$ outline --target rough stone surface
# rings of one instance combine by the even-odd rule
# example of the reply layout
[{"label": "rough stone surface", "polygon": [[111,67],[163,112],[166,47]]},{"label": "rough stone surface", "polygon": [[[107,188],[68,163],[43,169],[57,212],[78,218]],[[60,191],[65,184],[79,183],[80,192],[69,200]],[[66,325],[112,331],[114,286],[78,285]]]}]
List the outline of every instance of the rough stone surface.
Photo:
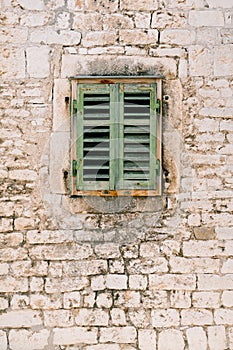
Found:
[{"label": "rough stone surface", "polygon": [[[209,350],[233,350],[233,182],[232,178],[233,166],[233,19],[232,0],[50,0],[2,0],[0,19],[1,54],[0,71],[1,80],[0,95],[1,124],[0,141],[0,350]],[[161,94],[158,88],[156,99],[162,100],[162,197],[135,197],[71,196],[71,148],[75,149],[75,125],[76,115],[70,116],[71,98],[78,99],[75,83],[71,94],[69,77],[79,75],[142,75],[163,76]]]}]

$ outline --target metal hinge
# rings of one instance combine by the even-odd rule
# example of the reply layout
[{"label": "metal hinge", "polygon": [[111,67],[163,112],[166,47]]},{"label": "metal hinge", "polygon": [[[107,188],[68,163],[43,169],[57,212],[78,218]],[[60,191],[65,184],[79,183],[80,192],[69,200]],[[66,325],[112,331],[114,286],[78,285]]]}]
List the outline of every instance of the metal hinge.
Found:
[{"label": "metal hinge", "polygon": [[157,159],[156,162],[156,171],[158,177],[160,174],[160,159]]},{"label": "metal hinge", "polygon": [[77,162],[78,161],[74,160],[72,162],[72,173],[73,177],[76,177],[77,175]]},{"label": "metal hinge", "polygon": [[77,100],[73,100],[73,112],[76,113],[78,107],[78,103]]},{"label": "metal hinge", "polygon": [[159,99],[157,99],[155,106],[157,112],[160,113],[161,105],[161,100]]}]

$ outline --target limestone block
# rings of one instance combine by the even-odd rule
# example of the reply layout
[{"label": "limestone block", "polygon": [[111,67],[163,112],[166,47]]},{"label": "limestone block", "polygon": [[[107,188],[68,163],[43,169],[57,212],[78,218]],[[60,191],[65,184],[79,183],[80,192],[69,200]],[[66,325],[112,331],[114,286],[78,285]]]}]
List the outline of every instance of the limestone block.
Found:
[{"label": "limestone block", "polygon": [[3,47],[1,50],[0,72],[1,77],[4,79],[13,79],[24,78],[25,76],[25,56],[24,51],[25,50],[12,47]]},{"label": "limestone block", "polygon": [[28,218],[17,218],[15,221],[15,229],[18,230],[32,229],[34,226],[34,219]]},{"label": "limestone block", "polygon": [[122,0],[121,3],[121,10],[129,10],[136,11],[134,10],[141,11],[153,11],[157,9],[158,7],[158,1],[156,0],[136,0],[132,2],[131,0]]},{"label": "limestone block", "polygon": [[164,275],[150,275],[149,278],[149,289],[153,290],[154,289],[158,290],[162,289],[167,290],[195,290],[196,286],[196,279],[194,274],[187,274],[183,275],[177,274],[168,274]]},{"label": "limestone block", "polygon": [[112,15],[108,15],[104,16],[103,21],[103,29],[107,31],[109,30],[113,30],[117,28],[122,29],[132,29],[134,26],[132,18],[129,17],[125,15],[119,14],[110,14]]},{"label": "limestone block", "polygon": [[184,242],[183,245],[183,250],[184,256],[189,256],[196,257],[200,256],[201,257],[209,257],[218,255],[222,253],[222,248],[218,241],[214,240],[210,240],[212,241],[194,241]]},{"label": "limestone block", "polygon": [[127,271],[131,274],[148,274],[153,273],[166,272],[168,271],[168,267],[167,260],[164,258],[154,258],[150,257],[152,258],[142,259],[138,259],[132,260],[130,261],[128,266],[127,267]]},{"label": "limestone block", "polygon": [[87,32],[85,36],[83,37],[82,41],[82,45],[85,47],[92,47],[99,46],[114,45],[116,41],[116,33],[112,31],[96,31],[94,32]]},{"label": "limestone block", "polygon": [[16,261],[12,263],[11,267],[13,275],[18,276],[20,275],[21,277],[36,276],[46,276],[47,274],[48,267],[48,263],[44,261],[43,262],[39,262],[37,261],[32,263],[29,259],[29,261]]},{"label": "limestone block", "polygon": [[147,31],[147,32],[141,29],[135,29],[133,30],[120,30],[120,42],[127,45],[141,45],[156,44],[158,40],[158,30],[156,29],[151,29]]},{"label": "limestone block", "polygon": [[118,307],[135,308],[141,307],[140,306],[140,293],[135,291],[128,291],[124,292],[118,292],[119,298],[117,297],[114,302],[114,305]]},{"label": "limestone block", "polygon": [[26,259],[28,254],[27,255],[27,250],[24,248],[16,248],[18,249],[10,248],[3,248],[5,249],[1,249],[1,252],[0,261],[9,261],[22,260]]},{"label": "limestone block", "polygon": [[53,133],[50,138],[50,167],[49,178],[50,186],[52,193],[61,194],[65,193],[66,191],[64,180],[64,176],[63,172],[65,167],[67,166],[66,162],[69,157],[70,137],[70,133],[57,130],[59,131]]},{"label": "limestone block", "polygon": [[0,266],[0,275],[2,276],[3,275],[7,275],[9,270],[9,265],[6,263],[1,263]]},{"label": "limestone block", "polygon": [[114,243],[104,243],[106,244],[102,244],[96,245],[95,250],[96,255],[101,258],[116,258],[120,257],[120,254],[119,245]]},{"label": "limestone block", "polygon": [[110,312],[112,324],[115,326],[122,326],[127,324],[126,319],[125,313],[122,309],[118,308],[113,308]]},{"label": "limestone block", "polygon": [[44,349],[45,346],[48,345],[49,331],[44,329],[36,332],[25,330],[11,330],[9,334],[9,340],[10,348],[13,350],[21,350]]},{"label": "limestone block", "polygon": [[108,268],[106,260],[99,260],[95,259],[97,260],[86,261],[66,262],[66,264],[64,264],[63,270],[65,274],[70,276],[89,275],[96,275],[106,273]]},{"label": "limestone block", "polygon": [[182,291],[172,291],[170,295],[170,300],[172,309],[173,308],[190,308],[191,304],[191,299],[190,292]]},{"label": "limestone block", "polygon": [[180,322],[179,317],[179,313],[177,310],[169,309],[166,310],[160,309],[156,310],[152,310],[151,314],[152,322],[153,327],[167,327],[178,326]]},{"label": "limestone block", "polygon": [[[194,124],[198,130],[198,132],[217,132],[219,129],[219,121],[209,118],[204,118],[200,119],[196,119],[194,120]],[[204,228],[200,228],[204,231],[206,229]],[[205,97],[207,97],[206,95]]]},{"label": "limestone block", "polygon": [[91,329],[89,326],[88,328],[82,327],[70,327],[68,328],[54,328],[54,344],[57,345],[62,345],[77,344],[81,343],[88,344],[93,344],[97,343],[97,329]]},{"label": "limestone block", "polygon": [[129,278],[129,288],[135,290],[145,290],[147,287],[147,277],[142,275],[130,275]]},{"label": "limestone block", "polygon": [[96,304],[98,308],[106,308],[110,309],[112,306],[113,301],[112,299],[112,295],[109,291],[109,293],[104,293],[98,294],[98,295],[96,299]]},{"label": "limestone block", "polygon": [[232,8],[232,4],[231,0],[207,0],[207,5],[208,3],[209,8]]},{"label": "limestone block", "polygon": [[65,309],[70,309],[77,308],[81,306],[81,296],[80,292],[72,292],[70,293],[64,293],[63,304]]},{"label": "limestone block", "polygon": [[84,288],[88,286],[88,279],[84,277],[65,277],[61,279],[55,278],[48,278],[46,279],[45,288],[46,293],[53,294],[53,293],[57,293],[58,289],[61,292],[69,292],[82,290]]},{"label": "limestone block", "polygon": [[224,326],[210,326],[212,327],[208,327],[208,339],[209,349],[212,350],[224,350],[226,347],[226,337],[225,330]]},{"label": "limestone block", "polygon": [[45,309],[58,309],[62,307],[62,302],[60,296],[54,295],[49,296],[37,293],[35,294],[31,294],[30,299],[30,304],[31,308],[35,310],[40,309],[38,310]]},{"label": "limestone block", "polygon": [[220,305],[220,293],[211,291],[212,292],[194,292],[192,295],[192,303],[193,307],[198,308],[218,308]]},{"label": "limestone block", "polygon": [[222,302],[223,306],[228,307],[233,307],[233,291],[223,291],[222,298]]},{"label": "limestone block", "polygon": [[8,293],[19,292],[27,292],[28,290],[28,282],[27,278],[23,278],[17,279],[10,276],[6,276],[8,277],[1,277],[0,280],[0,292]]},{"label": "limestone block", "polygon": [[214,312],[214,319],[217,325],[218,324],[227,325],[231,325],[233,322],[233,310],[231,309],[219,309]]},{"label": "limestone block", "polygon": [[187,337],[189,348],[191,350],[198,350],[202,349],[203,350],[207,350],[207,339],[205,331],[200,327],[194,327],[187,330]]},{"label": "limestone block", "polygon": [[0,346],[1,350],[7,350],[7,337],[5,332],[1,330],[0,331]]},{"label": "limestone block", "polygon": [[104,290],[105,288],[105,277],[103,276],[95,276],[97,277],[92,277],[91,282],[91,286],[92,290],[96,291],[100,290]]},{"label": "limestone block", "polygon": [[231,273],[233,270],[233,259],[229,259],[223,263],[222,267],[221,272],[226,274],[227,273]]},{"label": "limestone block", "polygon": [[216,290],[233,289],[233,274],[227,274],[222,276],[214,275],[199,275],[198,282],[198,289],[201,290]]},{"label": "limestone block", "polygon": [[191,76],[207,76],[211,74],[212,72],[212,65],[213,67],[212,60],[212,51],[207,48],[205,48],[201,46],[191,46],[189,49],[189,56],[190,72]]},{"label": "limestone block", "polygon": [[44,1],[42,0],[30,1],[32,0],[17,0],[17,1],[22,8],[29,10],[43,10],[44,8]]},{"label": "limestone block", "polygon": [[159,335],[158,344],[158,350],[183,350],[185,345],[184,342],[182,334],[183,333],[177,330],[171,329],[169,330],[162,331]]},{"label": "limestone block", "polygon": [[4,28],[0,29],[0,41],[2,44],[5,43],[12,43],[16,44],[21,43],[22,45],[25,41],[26,42],[28,34],[28,29],[26,28]]},{"label": "limestone block", "polygon": [[22,14],[22,15],[20,18],[20,23],[22,26],[31,27],[43,26],[43,25],[47,24],[50,18],[50,15],[46,12],[40,12],[36,13],[30,13],[30,15],[26,14]]},{"label": "limestone block", "polygon": [[150,26],[150,17],[151,17],[150,13],[136,13],[135,16],[135,22],[136,28],[143,28],[141,29],[149,28]]},{"label": "limestone block", "polygon": [[108,324],[109,319],[108,312],[104,310],[98,309],[93,310],[83,309],[77,309],[79,310],[75,311],[75,323],[79,326],[107,326]]},{"label": "limestone block", "polygon": [[116,289],[118,290],[127,289],[127,276],[124,275],[110,274],[106,276],[106,287],[109,289]]},{"label": "limestone block", "polygon": [[97,344],[99,345],[88,346],[87,345],[86,350],[103,350],[103,346],[104,346],[104,350],[120,350],[120,346],[116,344]]},{"label": "limestone block", "polygon": [[55,245],[49,244],[51,245],[37,245],[32,247],[30,251],[30,255],[33,259],[44,260],[42,259],[49,260],[77,260],[86,259],[92,255],[92,249],[87,245],[81,245],[61,244]]},{"label": "limestone block", "polygon": [[160,254],[160,248],[158,243],[150,242],[146,242],[148,243],[142,243],[140,246],[140,256],[145,257],[152,257],[159,256]]},{"label": "limestone block", "polygon": [[65,97],[69,97],[70,95],[70,85],[68,80],[66,79],[55,79],[54,82],[54,89],[53,110],[53,131],[67,131],[67,133],[70,129],[69,120],[69,105],[70,104],[65,101]]},{"label": "limestone block", "polygon": [[151,349],[155,350],[156,348],[156,333],[154,330],[144,329],[140,329],[138,335],[139,349],[142,350],[146,350]]},{"label": "limestone block", "polygon": [[51,45],[51,44],[68,46],[69,45],[77,45],[80,43],[81,39],[81,35],[80,33],[76,31],[66,30],[61,30],[58,32],[50,28],[46,28],[46,30],[42,29],[36,29],[31,33],[30,38],[31,42]]},{"label": "limestone block", "polygon": [[68,12],[62,12],[60,13],[59,13],[56,20],[55,27],[57,29],[68,29],[70,26],[70,13]]},{"label": "limestone block", "polygon": [[184,325],[209,325],[213,323],[213,316],[211,311],[203,309],[191,309],[187,310],[182,310],[181,313],[181,324]]},{"label": "limestone block", "polygon": [[220,27],[218,26],[224,26],[224,17],[222,11],[212,10],[194,10],[189,12],[189,23],[191,26],[198,27],[205,26],[203,27],[214,26]]},{"label": "limestone block", "polygon": [[49,327],[53,328],[56,327],[60,327],[64,326],[69,327],[74,325],[74,321],[73,316],[70,310],[52,310],[47,311],[44,311],[44,321],[45,327]]},{"label": "limestone block", "polygon": [[125,327],[116,327],[104,328],[100,329],[100,342],[105,343],[109,342],[116,343],[128,344],[136,342],[136,337],[137,335],[135,327],[127,326]]},{"label": "limestone block", "polygon": [[[201,109],[199,113],[200,116],[206,116],[218,118],[233,118],[233,108],[223,107],[215,108],[217,107],[205,107]],[[233,130],[232,122],[225,121],[221,121],[220,124],[220,131],[225,130],[233,131],[231,130]],[[227,129],[223,129],[222,130],[221,125],[224,125],[224,123],[231,125],[231,128]]]},{"label": "limestone block", "polygon": [[9,311],[0,315],[0,326],[3,328],[19,328],[23,327],[26,328],[34,326],[38,326],[42,325],[42,321],[41,314],[39,311],[25,310],[21,310],[19,311]]},{"label": "limestone block", "polygon": [[[107,26],[103,27],[103,21],[104,19],[105,20],[107,25],[108,21],[107,19],[110,15],[106,15],[103,20],[101,15],[98,13],[74,13],[72,28],[76,30],[87,31],[93,30],[97,31],[101,31],[103,29],[105,30],[114,29],[114,26],[110,26],[106,25]],[[114,14],[111,17],[113,20],[114,16],[113,18]]]},{"label": "limestone block", "polygon": [[13,231],[13,220],[11,219],[5,218],[1,218],[0,221],[0,229],[2,233],[5,232]]},{"label": "limestone block", "polygon": [[201,273],[218,273],[220,266],[220,261],[216,259],[204,258],[194,258],[188,259],[180,257],[171,257],[170,261],[171,271],[177,273],[196,273],[194,272]]},{"label": "limestone block", "polygon": [[207,46],[212,45],[216,45],[218,41],[218,29],[215,27],[200,27],[202,28],[197,28],[197,34],[196,43],[199,45]]},{"label": "limestone block", "polygon": [[229,76],[233,75],[233,46],[231,45],[220,45],[222,46],[215,47],[214,54],[214,74],[217,76]]},{"label": "limestone block", "polygon": [[[91,0],[87,0],[85,3],[85,7],[87,11],[90,11],[104,13],[113,13],[117,11],[118,11],[118,1],[116,0],[108,1],[110,0],[97,0],[95,1]],[[78,4],[80,4],[80,1],[78,1]],[[77,1],[76,2],[77,4]]]},{"label": "limestone block", "polygon": [[34,230],[32,231],[28,231],[27,234],[27,240],[29,244],[41,244],[45,243],[46,244],[70,242],[73,242],[73,235],[72,237],[73,232],[70,230],[53,230],[55,231],[49,230],[44,230],[40,232]]},{"label": "limestone block", "polygon": [[196,32],[183,29],[166,29],[161,32],[161,43],[166,44],[178,45],[182,46],[191,45],[195,42],[195,33]]},{"label": "limestone block", "polygon": [[27,71],[31,78],[45,78],[49,76],[50,72],[50,61],[49,63],[50,48],[41,46],[42,47],[30,47],[26,49],[27,65]]}]

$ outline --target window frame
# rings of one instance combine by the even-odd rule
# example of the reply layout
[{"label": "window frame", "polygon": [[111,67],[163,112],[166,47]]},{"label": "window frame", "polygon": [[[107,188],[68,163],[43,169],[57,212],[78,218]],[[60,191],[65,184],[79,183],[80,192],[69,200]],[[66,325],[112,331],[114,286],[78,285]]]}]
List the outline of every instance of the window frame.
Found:
[{"label": "window frame", "polygon": [[[71,130],[71,196],[145,196],[143,197],[152,196],[160,196],[162,193],[162,163],[161,159],[162,153],[162,95],[162,81],[163,77],[159,75],[155,76],[76,76],[70,78],[71,95],[70,102]],[[77,179],[79,168],[77,162],[78,157],[77,144],[77,140],[79,137],[79,142],[83,142],[82,135],[77,135],[77,112],[75,112],[78,106],[77,102],[78,98],[77,94],[78,90],[77,88],[78,84],[82,84],[82,86],[88,85],[99,84],[100,87],[105,85],[128,84],[145,84],[149,86],[149,84],[156,84],[156,92],[155,101],[156,105],[155,112],[155,124],[156,134],[155,138],[156,156],[156,189],[137,189],[133,188],[127,189],[81,189],[77,189]],[[150,129],[151,127],[151,118],[150,120]],[[150,98],[150,104],[151,102],[151,96]],[[78,152],[82,152],[82,148],[81,150]],[[111,148],[109,150],[111,153]]]}]

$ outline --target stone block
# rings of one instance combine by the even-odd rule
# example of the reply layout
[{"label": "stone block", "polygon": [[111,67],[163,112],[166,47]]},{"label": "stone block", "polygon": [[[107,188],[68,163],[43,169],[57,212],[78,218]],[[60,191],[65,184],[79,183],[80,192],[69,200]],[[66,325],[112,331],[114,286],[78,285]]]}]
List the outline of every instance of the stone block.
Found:
[{"label": "stone block", "polygon": [[198,27],[210,27],[215,26],[217,27],[224,26],[224,19],[223,12],[218,10],[191,10],[189,13],[189,23],[191,26]]},{"label": "stone block", "polygon": [[129,308],[136,308],[140,307],[140,293],[135,291],[128,291],[124,292],[118,292],[114,302],[114,305],[118,307]]},{"label": "stone block", "polygon": [[222,350],[226,349],[226,335],[224,326],[210,326],[212,327],[208,327],[208,341],[209,349],[212,350]]},{"label": "stone block", "polygon": [[[120,346],[116,344],[104,344],[104,350],[120,350]],[[87,345],[86,350],[103,350],[103,344],[97,344],[99,345],[94,345],[88,346]]]},{"label": "stone block", "polygon": [[222,298],[222,302],[223,306],[228,307],[233,307],[233,291],[226,291],[228,290],[224,291],[223,292],[221,300]]},{"label": "stone block", "polygon": [[207,339],[205,331],[200,327],[192,327],[194,328],[189,328],[186,333],[187,335],[188,345],[190,350],[194,350],[207,349]]},{"label": "stone block", "polygon": [[51,45],[66,45],[64,46],[73,45],[77,45],[80,43],[81,39],[81,35],[80,33],[76,31],[66,30],[61,30],[58,32],[50,28],[45,29],[47,30],[41,29],[34,29],[31,34],[30,37],[31,42],[36,43]]},{"label": "stone block", "polygon": [[85,259],[91,256],[92,254],[92,250],[90,246],[86,245],[81,245],[61,244],[59,245],[45,245],[47,246],[39,245],[33,246],[30,251],[30,254],[31,258],[41,260],[80,260]]},{"label": "stone block", "polygon": [[161,257],[162,258],[154,258],[150,257],[152,258],[146,258],[131,260],[127,266],[127,271],[131,274],[147,274],[163,272],[167,272],[168,270],[168,264],[166,259]]},{"label": "stone block", "polygon": [[44,311],[44,321],[45,327],[52,327],[50,328],[59,327],[70,327],[74,325],[74,319],[71,311],[69,310],[52,310],[47,311]]},{"label": "stone block", "polygon": [[147,280],[147,276],[139,275],[130,275],[129,278],[129,288],[135,290],[145,290],[147,287],[148,282]]},{"label": "stone block", "polygon": [[[118,1],[116,0],[108,1],[110,0],[87,0],[85,3],[85,7],[87,11],[105,13],[113,13],[118,11]],[[77,1],[76,2],[77,4]]]},{"label": "stone block", "polygon": [[102,29],[106,30],[113,29],[116,27],[111,27],[109,26],[103,27],[103,20],[106,20],[106,22],[108,17],[114,18],[113,17],[114,15],[109,16],[110,15],[106,15],[103,19],[100,13],[79,13],[75,14],[74,12],[74,15],[72,27],[73,29],[78,30],[85,31],[83,30],[89,31],[93,30],[94,31],[101,31]]},{"label": "stone block", "polygon": [[190,310],[182,310],[181,313],[181,324],[184,325],[211,325],[213,322],[213,316],[211,311],[203,309],[192,309],[194,310],[188,309]]},{"label": "stone block", "polygon": [[87,33],[82,40],[82,45],[85,47],[89,47],[87,48],[98,46],[114,45],[116,42],[116,33],[112,31],[96,31],[94,32],[87,32]]},{"label": "stone block", "polygon": [[45,346],[48,346],[49,337],[50,333],[49,331],[44,329],[45,330],[35,331],[35,332],[27,330],[11,330],[9,334],[9,344],[11,349],[14,350],[21,350],[44,349]]},{"label": "stone block", "polygon": [[106,276],[106,287],[109,289],[114,289],[118,290],[127,289],[127,277],[126,275],[110,274]]},{"label": "stone block", "polygon": [[39,47],[30,47],[26,49],[27,67],[27,71],[31,78],[46,78],[49,76],[50,72],[50,48],[45,46],[41,46]]},{"label": "stone block", "polygon": [[8,347],[7,342],[7,337],[6,332],[5,332],[1,330],[0,331],[0,346],[1,350],[7,350],[7,345]]},{"label": "stone block", "polygon": [[54,344],[57,345],[81,344],[96,344],[97,342],[97,329],[81,327],[69,327],[67,328],[54,328]]},{"label": "stone block", "polygon": [[[228,260],[224,262],[223,263],[221,270],[221,271],[223,274],[232,273],[233,269],[233,260],[232,258],[228,258],[230,259],[226,259]],[[231,255],[230,253],[229,251],[229,255]]]},{"label": "stone block", "polygon": [[200,274],[198,277],[198,289],[201,290],[222,290],[227,289],[225,290],[233,289],[233,274],[227,274],[222,276],[210,274]]},{"label": "stone block", "polygon": [[116,326],[125,326],[127,324],[126,320],[126,316],[124,310],[116,308],[113,308],[110,312],[111,320],[113,325]]},{"label": "stone block", "polygon": [[190,75],[193,76],[209,76],[212,72],[212,66],[213,68],[212,60],[213,56],[211,50],[207,48],[198,45],[196,46],[191,46],[189,49],[189,55]]},{"label": "stone block", "polygon": [[45,8],[44,3],[44,1],[42,0],[31,1],[29,0],[17,0],[17,1],[22,8],[26,10],[43,10]]},{"label": "stone block", "polygon": [[187,274],[183,275],[177,274],[167,274],[163,275],[150,275],[149,278],[149,289],[154,290],[152,289],[161,290],[159,289],[168,290],[195,290],[196,286],[196,279],[194,274]]},{"label": "stone block", "polygon": [[70,124],[69,126],[70,120],[69,103],[66,102],[65,98],[70,96],[70,85],[68,80],[66,79],[55,79],[54,82],[54,88],[53,109],[53,131],[56,132],[68,132],[70,129]]},{"label": "stone block", "polygon": [[36,294],[32,293],[30,297],[30,305],[33,310],[49,310],[58,309],[62,307],[62,301],[59,295],[52,295],[50,296],[37,293]]},{"label": "stone block", "polygon": [[103,29],[107,31],[110,30],[115,30],[116,28],[123,29],[133,29],[134,26],[132,18],[131,18],[128,16],[120,14],[112,14],[104,16],[103,21]]},{"label": "stone block", "polygon": [[135,24],[136,28],[143,28],[141,29],[149,28],[150,26],[150,22],[151,14],[149,13],[140,13],[140,12],[135,14]]},{"label": "stone block", "polygon": [[95,249],[95,254],[100,258],[109,258],[107,259],[114,258],[119,258],[121,254],[120,255],[119,245],[114,243],[106,243],[104,244],[100,244],[96,245],[94,251]]},{"label": "stone block", "polygon": [[182,291],[173,291],[170,293],[170,297],[171,307],[174,308],[183,309],[190,308],[191,304],[191,296],[190,292]]},{"label": "stone block", "polygon": [[108,326],[109,319],[108,312],[104,310],[98,309],[91,310],[85,309],[79,309],[75,311],[75,323],[79,326]]},{"label": "stone block", "polygon": [[158,40],[158,33],[157,29],[151,29],[147,31],[147,32],[141,29],[136,29],[132,30],[120,30],[120,42],[121,42],[126,45],[143,45],[156,44]]},{"label": "stone block", "polygon": [[13,231],[13,221],[12,219],[4,218],[4,217],[0,219],[0,227],[1,233]]},{"label": "stone block", "polygon": [[46,12],[39,12],[33,13],[33,12],[28,15],[28,13],[22,14],[22,16],[20,18],[20,24],[23,26],[30,27],[34,27],[46,25],[51,17],[51,15]]},{"label": "stone block", "polygon": [[161,32],[161,37],[160,41],[162,44],[177,45],[181,46],[181,47],[194,44],[195,40],[195,36],[196,36],[194,31],[192,31],[184,29],[166,29]]},{"label": "stone block", "polygon": [[232,8],[232,4],[231,0],[207,0],[207,5],[208,3],[209,8],[230,8],[228,9]]},{"label": "stone block", "polygon": [[218,273],[220,268],[220,260],[216,259],[204,258],[190,258],[188,259],[180,257],[171,257],[170,262],[171,272],[180,273]]},{"label": "stone block", "polygon": [[223,45],[215,47],[214,54],[214,75],[217,76],[232,76],[233,74],[233,46],[231,45]]},{"label": "stone block", "polygon": [[58,130],[51,135],[50,140],[50,165],[49,180],[52,193],[61,194],[66,193],[64,178],[64,174],[63,172],[66,168],[69,157],[70,145],[70,133],[61,131]]},{"label": "stone block", "polygon": [[198,308],[218,308],[220,305],[220,293],[218,292],[208,292],[204,291],[206,292],[194,292],[192,295],[192,303],[193,307]]},{"label": "stone block", "polygon": [[158,7],[158,1],[156,0],[136,0],[133,2],[130,0],[122,0],[121,3],[121,10],[138,11],[153,11],[157,9]]},{"label": "stone block", "polygon": [[100,329],[100,342],[102,343],[106,343],[110,342],[115,343],[128,344],[135,343],[137,334],[135,328],[130,326],[125,326],[127,327],[116,327],[104,328]]},{"label": "stone block", "polygon": [[68,276],[95,275],[104,274],[107,272],[108,268],[107,261],[105,260],[99,260],[95,259],[97,260],[93,260],[87,261],[88,260],[71,262],[66,262],[63,267],[63,272]]},{"label": "stone block", "polygon": [[57,293],[58,289],[61,292],[67,292],[78,291],[83,289],[88,286],[89,282],[87,278],[83,277],[71,277],[69,278],[65,277],[61,279],[55,278],[48,278],[46,279],[45,288],[46,293],[50,294]]},{"label": "stone block", "polygon": [[184,256],[191,257],[213,257],[218,255],[222,255],[223,251],[221,244],[217,240],[203,241],[196,241],[192,240],[194,241],[184,242],[183,245],[183,250]]},{"label": "stone block", "polygon": [[156,333],[154,330],[146,329],[140,329],[138,334],[139,350],[145,350],[152,349],[156,349]]},{"label": "stone block", "polygon": [[113,302],[112,298],[112,294],[110,292],[108,293],[102,293],[98,294],[97,298],[96,299],[96,304],[98,308],[105,308],[110,309],[112,306]]},{"label": "stone block", "polygon": [[29,328],[33,326],[38,326],[42,325],[42,321],[41,314],[39,311],[27,310],[22,310],[18,311],[9,311],[1,314],[0,317],[0,326],[3,328]]},{"label": "stone block", "polygon": [[73,242],[73,231],[69,230],[53,230],[55,231],[49,230],[45,230],[39,231],[33,230],[27,232],[27,242],[30,244],[56,244],[68,242]]},{"label": "stone block", "polygon": [[231,325],[233,322],[233,310],[231,309],[216,309],[214,313],[214,319],[216,324],[219,325]]},{"label": "stone block", "polygon": [[24,78],[25,76],[25,57],[24,50],[13,47],[2,47],[1,50],[1,57],[0,70],[1,78],[4,79],[17,79]]},{"label": "stone block", "polygon": [[178,330],[172,329],[168,329],[170,330],[166,330],[162,331],[159,335],[158,342],[158,350],[183,350],[185,345],[183,338],[182,332]]},{"label": "stone block", "polygon": [[18,44],[19,42],[22,44],[26,42],[27,40],[28,33],[28,29],[26,28],[11,28],[7,27],[9,28],[4,28],[0,29],[0,41],[3,45],[3,43],[7,44],[11,43],[14,44]]},{"label": "stone block", "polygon": [[1,249],[0,261],[9,261],[22,260],[27,259],[28,255],[27,249],[23,248],[16,248],[18,249],[10,248],[3,248],[5,249]]},{"label": "stone block", "polygon": [[164,310],[162,309],[158,309],[156,310],[152,310],[151,314],[152,322],[153,327],[166,327],[179,326],[180,322],[179,317],[179,313],[177,310],[171,309]]}]

